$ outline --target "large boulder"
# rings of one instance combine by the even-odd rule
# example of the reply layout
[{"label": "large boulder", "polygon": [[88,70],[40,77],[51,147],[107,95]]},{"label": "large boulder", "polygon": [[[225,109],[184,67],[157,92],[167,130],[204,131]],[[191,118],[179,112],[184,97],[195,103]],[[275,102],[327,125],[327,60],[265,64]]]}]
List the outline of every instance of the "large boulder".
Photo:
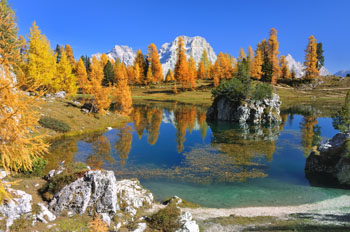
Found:
[{"label": "large boulder", "polygon": [[318,147],[316,151],[312,151],[308,157],[306,161],[305,170],[306,176],[309,180],[312,185],[316,185],[325,186],[323,185],[333,186],[350,187],[350,132],[345,133],[337,133],[334,137]]},{"label": "large boulder", "polygon": [[83,177],[66,186],[54,196],[53,200],[50,203],[50,207],[56,215],[58,215],[65,211],[70,215],[87,213],[91,215],[97,213],[103,215],[104,221],[108,222],[115,215],[122,212],[133,217],[135,216],[139,208],[151,206],[153,202],[153,194],[142,188],[138,180],[123,180],[117,181],[113,171],[102,171],[89,171],[85,173]]},{"label": "large boulder", "polygon": [[249,100],[243,101],[239,103],[233,102],[222,96],[215,98],[214,102],[207,112],[207,120],[212,121],[230,121],[242,123],[259,124],[270,124],[281,121],[280,112],[280,108],[281,102],[279,96],[274,93],[271,99],[255,100]]}]

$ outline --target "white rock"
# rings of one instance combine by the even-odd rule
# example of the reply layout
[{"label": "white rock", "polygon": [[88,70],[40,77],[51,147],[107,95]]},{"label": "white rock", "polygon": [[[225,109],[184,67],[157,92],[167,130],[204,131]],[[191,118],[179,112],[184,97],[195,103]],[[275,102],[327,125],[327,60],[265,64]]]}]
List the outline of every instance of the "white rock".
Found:
[{"label": "white rock", "polygon": [[58,175],[64,171],[65,169],[65,167],[61,166],[60,166],[56,169],[52,169],[54,170],[49,171],[46,177],[47,180],[48,178],[48,180],[52,178],[57,175]]},{"label": "white rock", "polygon": [[137,210],[131,206],[127,206],[124,211],[129,214],[133,217],[137,214]]},{"label": "white rock", "polygon": [[24,192],[24,191],[12,189],[13,188],[8,188],[9,193],[10,193],[13,198],[1,205],[0,206],[0,214],[6,217],[7,217],[6,223],[6,227],[8,228],[12,225],[14,220],[18,219],[21,215],[30,213],[32,211],[31,200],[32,202],[32,197],[31,195]]},{"label": "white rock", "polygon": [[133,232],[142,232],[146,230],[147,228],[147,224],[145,223],[139,223],[138,222],[137,227],[134,231],[133,229]]},{"label": "white rock", "polygon": [[181,214],[180,219],[179,219],[182,227],[175,231],[177,232],[199,232],[199,227],[197,223],[193,220],[192,219],[192,214],[188,212],[185,212]]},{"label": "white rock", "polygon": [[60,91],[56,93],[55,92],[55,97],[60,98],[65,98],[66,94],[66,92],[64,91]]},{"label": "white rock", "polygon": [[44,223],[48,223],[49,220],[50,222],[55,220],[56,218],[56,217],[53,213],[48,210],[46,206],[42,203],[38,203],[39,207],[40,205],[41,211],[40,213],[36,215],[37,220],[38,220]]},{"label": "white rock", "polygon": [[7,175],[7,172],[4,170],[0,170],[0,179],[4,179]]},{"label": "white rock", "polygon": [[108,132],[109,131],[113,129],[112,127],[107,127]]},{"label": "white rock", "polygon": [[103,222],[105,222],[109,227],[111,223],[111,219],[110,216],[106,213],[101,213],[100,215]]}]

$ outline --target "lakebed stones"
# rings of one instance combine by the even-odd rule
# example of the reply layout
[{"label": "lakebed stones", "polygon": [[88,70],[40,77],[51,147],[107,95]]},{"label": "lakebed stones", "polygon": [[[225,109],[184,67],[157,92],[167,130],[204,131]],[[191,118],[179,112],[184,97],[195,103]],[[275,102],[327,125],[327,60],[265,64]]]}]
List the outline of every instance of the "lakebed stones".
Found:
[{"label": "lakebed stones", "polygon": [[316,185],[339,185],[345,187],[350,187],[350,149],[349,151],[350,132],[345,133],[339,133],[325,143],[320,145],[317,149],[317,151],[312,151],[306,160],[305,169],[306,176],[309,180],[311,184]]},{"label": "lakebed stones", "polygon": [[255,100],[249,100],[243,101],[239,104],[231,102],[227,98],[223,97],[217,97],[214,101],[212,105],[209,109],[207,113],[207,121],[229,121],[242,123],[259,124],[261,123],[266,124],[270,124],[282,121],[281,120],[280,113],[280,108],[281,102],[279,97],[277,94],[273,94],[271,99]]}]

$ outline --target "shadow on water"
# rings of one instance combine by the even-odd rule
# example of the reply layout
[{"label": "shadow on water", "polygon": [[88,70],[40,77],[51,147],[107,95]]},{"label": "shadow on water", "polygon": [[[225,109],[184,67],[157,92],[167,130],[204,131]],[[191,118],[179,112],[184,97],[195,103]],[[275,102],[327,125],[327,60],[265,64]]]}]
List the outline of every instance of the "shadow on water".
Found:
[{"label": "shadow on water", "polygon": [[[294,108],[281,112],[282,123],[271,126],[251,126],[234,123],[219,122],[207,124],[206,119],[207,107],[173,102],[161,103],[147,101],[143,104],[135,104],[131,116],[132,122],[122,128],[111,130],[105,133],[67,139],[54,142],[51,148],[50,161],[50,169],[64,159],[67,162],[79,161],[85,162],[95,169],[102,168],[112,170],[116,173],[117,178],[139,178],[142,184],[156,194],[159,199],[174,195],[178,195],[197,203],[210,207],[224,207],[258,205],[270,205],[299,204],[312,202],[338,196],[345,193],[341,190],[330,190],[326,188],[313,188],[309,186],[320,186],[313,178],[306,178],[304,173],[305,157],[325,137],[330,137],[336,131],[330,127],[332,119],[319,117],[323,113],[312,107]],[[337,187],[330,185],[320,185],[324,187]]]}]

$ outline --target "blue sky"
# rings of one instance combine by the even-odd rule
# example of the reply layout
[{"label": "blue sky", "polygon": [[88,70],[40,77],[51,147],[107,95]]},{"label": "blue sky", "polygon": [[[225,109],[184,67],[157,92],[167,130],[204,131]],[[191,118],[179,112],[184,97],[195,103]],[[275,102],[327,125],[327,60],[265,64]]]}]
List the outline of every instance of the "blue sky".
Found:
[{"label": "blue sky", "polygon": [[7,0],[15,8],[21,35],[28,35],[31,24],[35,20],[42,31],[49,39],[53,48],[58,44],[70,44],[73,48],[75,57],[109,51],[115,44],[128,45],[135,49],[141,48],[144,53],[148,45],[153,42],[159,47],[166,42],[171,42],[177,35],[204,36],[218,54],[221,51],[237,56],[240,47],[246,48],[250,45],[255,49],[257,43],[268,36],[270,28],[275,27],[278,31],[278,37],[281,55],[291,53],[296,60],[303,61],[308,36],[312,34],[323,44],[325,52],[325,65],[332,73],[342,69],[350,69],[350,1],[344,0],[261,0],[229,1],[219,0],[211,1],[189,0],[185,1],[147,0],[142,1],[130,0],[101,0],[97,1],[89,0],[62,0],[58,1],[46,0]]}]

